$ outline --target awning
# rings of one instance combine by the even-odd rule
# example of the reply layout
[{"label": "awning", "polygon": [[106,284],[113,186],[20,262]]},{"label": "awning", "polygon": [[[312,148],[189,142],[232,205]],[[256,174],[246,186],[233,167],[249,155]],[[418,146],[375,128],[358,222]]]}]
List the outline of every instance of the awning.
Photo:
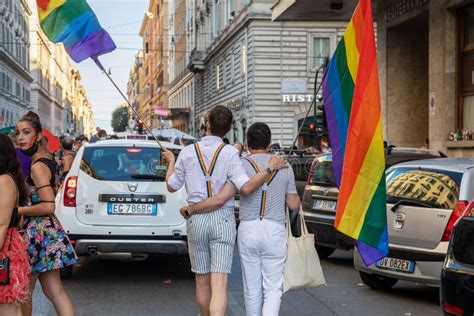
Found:
[{"label": "awning", "polygon": [[[272,8],[272,21],[349,21],[358,2],[358,0],[279,0]],[[376,1],[373,1],[373,15],[376,17],[377,8]]]},{"label": "awning", "polygon": [[169,112],[169,109],[164,107],[155,107],[154,109],[154,113],[159,116],[166,116],[164,117],[168,116]]}]

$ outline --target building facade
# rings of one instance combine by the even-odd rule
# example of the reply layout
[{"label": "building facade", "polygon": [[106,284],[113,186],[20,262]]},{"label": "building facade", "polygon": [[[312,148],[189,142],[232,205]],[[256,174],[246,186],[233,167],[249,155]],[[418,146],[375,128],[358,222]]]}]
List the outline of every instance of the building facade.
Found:
[{"label": "building facade", "polygon": [[26,0],[2,0],[0,4],[0,128],[14,126],[21,116],[31,109],[30,101],[31,98],[30,85],[33,79],[30,74],[29,33],[29,18],[31,14],[30,8]]},{"label": "building facade", "polygon": [[425,0],[415,1],[378,1],[378,55],[380,70],[381,93],[385,125],[384,130],[386,137],[396,145],[421,146],[427,138],[430,147],[447,152],[449,156],[457,156],[474,157],[474,72],[474,6],[471,1],[454,0],[432,1]]},{"label": "building facade", "polygon": [[[198,1],[195,8],[196,40],[189,67],[194,73],[195,113],[197,132],[203,132],[205,113],[217,104],[225,105],[233,111],[235,121],[228,137],[231,142],[245,141],[246,129],[254,122],[266,122],[272,130],[273,141],[283,146],[291,145],[298,132],[312,99],[316,72],[335,48],[338,40],[343,34],[347,21],[318,21],[285,23],[271,21],[271,8],[274,1],[210,1],[202,3]],[[300,146],[310,145],[305,137],[306,129],[299,141]],[[317,83],[321,80],[323,72],[319,72]],[[314,120],[313,115],[307,121]]]},{"label": "building facade", "polygon": [[[474,66],[474,6],[472,1],[462,0],[379,0],[372,1],[374,17],[377,21],[377,52],[383,117],[384,137],[393,145],[421,147],[427,140],[430,148],[446,152],[449,156],[460,157],[474,157]],[[273,6],[273,19],[278,21],[313,20],[325,15],[349,17],[358,1],[348,0],[336,7],[321,0],[312,1],[304,0],[280,0]],[[319,10],[311,10],[316,6]]]},{"label": "building facade", "polygon": [[143,110],[141,116],[150,127],[154,127],[163,126],[164,120],[168,115],[168,57],[169,53],[168,42],[168,0],[150,0],[148,10],[145,15],[140,31],[140,35],[143,39],[143,49],[144,85],[141,90],[144,91]]},{"label": "building facade", "polygon": [[194,92],[193,76],[187,67],[190,61],[190,57],[194,35],[193,12],[193,0],[170,0],[168,7],[168,22],[169,34],[168,38],[169,56],[169,89],[168,93],[169,103],[169,118],[171,127],[178,129],[186,133],[193,134],[194,130],[192,118],[193,114],[192,110],[194,105],[193,91]]},{"label": "building facade", "polygon": [[[129,78],[127,85],[127,90],[128,100],[133,107],[138,113],[144,113],[143,106],[144,102],[142,102],[144,92],[140,89],[143,85],[144,78],[143,63],[143,50],[141,50],[136,54],[134,63],[130,71]],[[130,117],[133,118],[136,116],[135,113],[131,113]]]},{"label": "building facade", "polygon": [[80,82],[81,78],[79,71],[75,68],[73,63],[62,44],[52,44],[41,30],[36,12],[32,14],[30,21],[30,39],[31,43],[30,50],[30,67],[32,76],[34,80],[31,84],[31,106],[32,110],[38,113],[44,127],[57,135],[66,133],[71,134],[83,134],[90,135],[93,131],[93,118],[91,106],[87,98],[86,91]]}]

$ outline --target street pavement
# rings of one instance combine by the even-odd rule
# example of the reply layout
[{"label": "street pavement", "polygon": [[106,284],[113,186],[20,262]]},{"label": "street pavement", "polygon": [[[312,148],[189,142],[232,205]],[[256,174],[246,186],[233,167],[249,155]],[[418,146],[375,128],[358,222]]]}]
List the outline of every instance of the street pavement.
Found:
[{"label": "street pavement", "polygon": [[[77,315],[111,315],[115,316],[128,315],[138,316],[145,315],[198,315],[198,309],[194,297],[194,282],[187,269],[185,261],[174,256],[160,256],[152,257],[145,261],[125,262],[114,260],[100,260],[96,258],[81,258],[79,265],[75,267],[72,279],[64,280],[64,285],[74,304]],[[363,285],[352,265],[352,252],[337,251],[330,258],[322,261],[323,268],[327,281],[327,286],[315,289],[286,293],[283,298],[280,315],[400,315],[404,316],[419,315],[441,315],[438,300],[438,289],[400,281],[391,292],[374,291]],[[230,278],[228,315],[245,315],[242,282],[239,258],[236,250],[234,258],[233,272]],[[38,284],[34,292],[34,304],[33,315],[38,316],[55,315],[53,307],[44,296]]]}]

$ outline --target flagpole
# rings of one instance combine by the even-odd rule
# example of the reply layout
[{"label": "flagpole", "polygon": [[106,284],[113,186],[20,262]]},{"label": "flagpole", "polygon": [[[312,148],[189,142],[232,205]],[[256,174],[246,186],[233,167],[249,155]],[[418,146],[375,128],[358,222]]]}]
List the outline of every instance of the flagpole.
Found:
[{"label": "flagpole", "polygon": [[132,110],[137,117],[142,121],[143,125],[145,128],[152,136],[158,144],[162,149],[166,150],[154,134],[150,128],[141,117],[137,111],[130,103],[128,99],[120,89],[113,79],[112,79],[96,56],[95,57],[91,57],[92,59],[98,67],[107,77],[126,102],[127,104]]},{"label": "flagpole", "polygon": [[308,116],[316,102],[317,96],[323,83],[322,79],[320,83],[317,87],[317,81],[319,74],[320,70],[324,68],[327,64],[328,62],[327,58],[324,63],[319,67],[316,70],[314,86],[313,99],[308,109],[300,127],[291,147],[289,152],[288,157],[291,157],[291,155],[295,146],[299,136],[305,124],[305,122]]}]

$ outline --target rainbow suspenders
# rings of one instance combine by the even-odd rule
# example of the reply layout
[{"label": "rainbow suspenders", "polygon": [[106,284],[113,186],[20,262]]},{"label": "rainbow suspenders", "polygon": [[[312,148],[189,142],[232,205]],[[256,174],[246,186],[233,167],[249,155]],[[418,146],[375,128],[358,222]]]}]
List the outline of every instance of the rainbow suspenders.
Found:
[{"label": "rainbow suspenders", "polygon": [[222,150],[225,146],[225,144],[220,144],[215,153],[212,159],[208,169],[205,164],[200,148],[198,143],[195,143],[194,146],[198,159],[201,169],[205,177],[207,187],[207,191],[208,197],[212,197],[212,188],[211,177],[215,168],[215,165],[218,157]]},{"label": "rainbow suspenders", "polygon": [[[265,214],[266,202],[268,188],[271,183],[275,177],[278,171],[274,170],[267,178],[262,186],[262,193],[260,207],[260,220],[262,220]],[[251,166],[252,166],[256,173],[260,173],[261,171],[260,169],[253,159],[249,157],[246,157],[242,159],[244,159],[249,162]]]}]

